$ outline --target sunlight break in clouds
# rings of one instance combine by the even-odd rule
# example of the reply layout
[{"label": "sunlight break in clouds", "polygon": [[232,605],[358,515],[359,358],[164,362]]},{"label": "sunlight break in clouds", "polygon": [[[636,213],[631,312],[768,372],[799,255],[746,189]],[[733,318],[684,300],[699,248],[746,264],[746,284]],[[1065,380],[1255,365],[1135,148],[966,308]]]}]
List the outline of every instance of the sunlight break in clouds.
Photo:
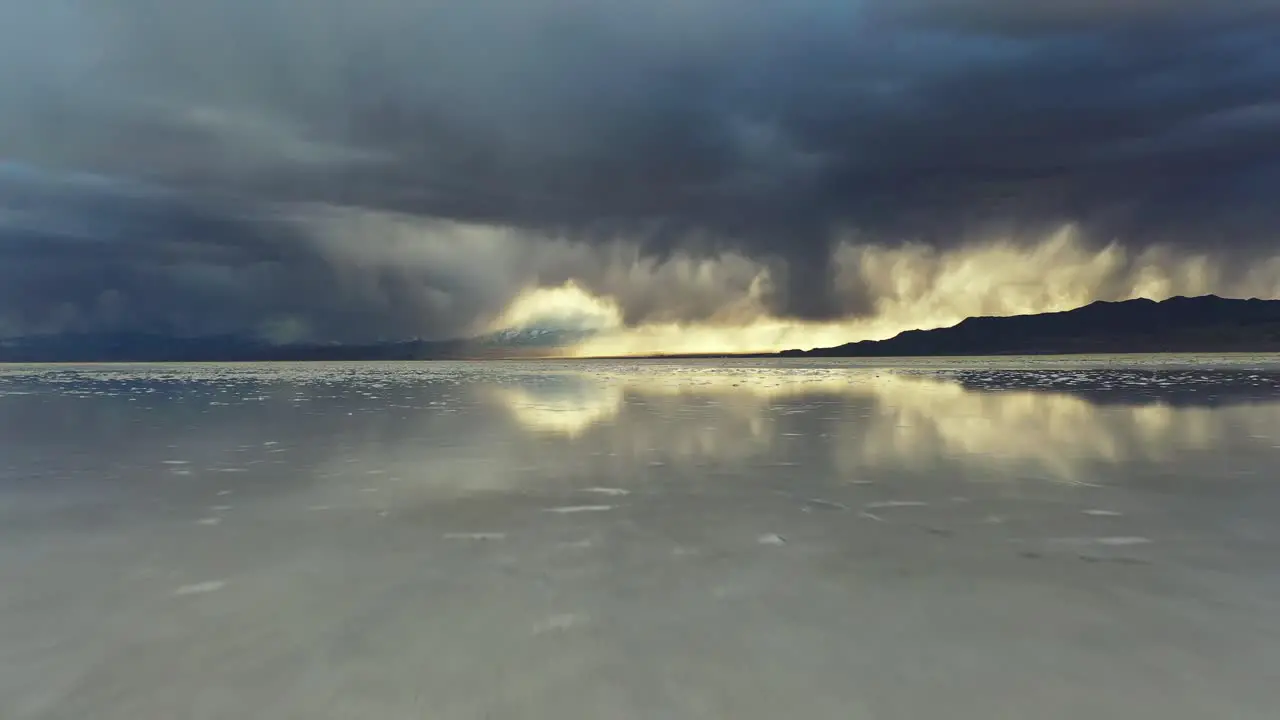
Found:
[{"label": "sunlight break in clouds", "polygon": [[492,325],[493,331],[512,328],[547,327],[598,330],[615,330],[622,325],[622,312],[615,301],[590,294],[571,280],[560,286],[538,288],[524,293],[517,297]]},{"label": "sunlight break in clouds", "polygon": [[506,328],[535,324],[598,328],[599,333],[564,352],[578,356],[649,354],[765,352],[836,345],[857,340],[886,338],[908,329],[946,327],[971,316],[1000,316],[1069,310],[1099,299],[1115,301],[1143,297],[1159,300],[1178,295],[1218,294],[1269,297],[1280,295],[1280,255],[1239,270],[1226,267],[1207,256],[1156,246],[1134,253],[1115,243],[1096,249],[1086,245],[1073,227],[1067,226],[1032,245],[1000,239],[945,250],[923,245],[888,246],[840,242],[833,253],[838,291],[869,293],[875,306],[872,315],[827,323],[804,322],[771,317],[757,304],[757,313],[743,322],[647,322],[626,328],[616,300],[588,293],[576,284],[530,290],[519,296],[496,323]]}]

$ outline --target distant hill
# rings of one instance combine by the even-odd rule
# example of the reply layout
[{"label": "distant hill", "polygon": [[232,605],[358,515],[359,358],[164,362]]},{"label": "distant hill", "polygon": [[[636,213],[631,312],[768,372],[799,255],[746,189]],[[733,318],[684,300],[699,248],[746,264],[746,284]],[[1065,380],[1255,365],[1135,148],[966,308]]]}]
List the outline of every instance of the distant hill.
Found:
[{"label": "distant hill", "polygon": [[234,362],[257,361],[391,361],[526,357],[539,355],[581,340],[584,334],[580,331],[548,329],[508,330],[473,338],[449,340],[411,340],[361,344],[274,344],[253,338],[231,335],[182,337],[143,333],[96,333],[39,335],[0,339],[0,363],[80,362]]},{"label": "distant hill", "polygon": [[[1143,299],[1115,302],[1098,302],[1065,312],[1005,317],[974,317],[948,328],[907,331],[887,340],[854,342],[836,347],[781,352],[783,357],[859,357],[1178,352],[1280,352],[1280,300],[1226,299],[1211,295],[1196,298],[1176,297],[1160,302]],[[384,361],[538,357],[589,338],[591,331],[535,328],[503,331],[472,338],[448,340],[411,340],[361,344],[272,344],[262,340],[234,335],[186,337],[141,333],[53,334],[0,339],[0,363],[34,362],[232,362],[255,361]]]},{"label": "distant hill", "polygon": [[1070,311],[1006,317],[973,317],[947,328],[908,331],[886,340],[856,342],[829,348],[784,351],[782,357],[950,356],[963,355],[1066,354],[1177,352],[1280,352],[1280,300],[1230,299],[1209,295],[1195,298],[1177,297],[1159,302],[1143,299],[1114,302],[1097,302]]}]

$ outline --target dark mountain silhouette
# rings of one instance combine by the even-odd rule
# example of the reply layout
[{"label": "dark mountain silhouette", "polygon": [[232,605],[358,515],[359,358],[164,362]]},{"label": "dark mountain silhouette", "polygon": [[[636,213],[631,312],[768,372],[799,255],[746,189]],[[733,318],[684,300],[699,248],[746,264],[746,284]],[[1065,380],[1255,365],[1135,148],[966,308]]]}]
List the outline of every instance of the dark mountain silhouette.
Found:
[{"label": "dark mountain silhouette", "polygon": [[[887,340],[850,343],[839,347],[784,351],[783,357],[852,357],[1177,352],[1280,352],[1280,300],[1226,299],[1211,295],[1196,298],[1176,297],[1160,302],[1142,299],[1119,302],[1098,302],[1065,312],[1005,317],[974,317],[948,328],[907,331]],[[430,360],[538,357],[587,337],[590,331],[534,329],[501,332],[474,338],[435,341],[413,340],[357,344],[275,344],[235,335],[187,337],[141,333],[54,334],[0,339],[0,362],[176,362]]]},{"label": "dark mountain silhouette", "polygon": [[849,343],[838,347],[784,351],[782,357],[848,357],[1181,352],[1280,352],[1280,300],[1228,299],[1210,295],[1192,298],[1176,297],[1160,302],[1144,299],[1115,302],[1097,302],[1070,311],[1006,317],[974,317],[948,328],[908,331],[886,340]]}]

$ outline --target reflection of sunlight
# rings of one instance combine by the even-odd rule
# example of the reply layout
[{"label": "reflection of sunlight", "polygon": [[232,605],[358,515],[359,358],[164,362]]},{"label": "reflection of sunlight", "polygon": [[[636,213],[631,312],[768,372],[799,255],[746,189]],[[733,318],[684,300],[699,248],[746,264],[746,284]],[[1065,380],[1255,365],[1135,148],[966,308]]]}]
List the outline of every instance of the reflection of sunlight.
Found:
[{"label": "reflection of sunlight", "polygon": [[[1100,405],[1068,393],[1024,390],[976,391],[948,379],[870,370],[750,368],[662,368],[638,365],[635,371],[578,375],[574,393],[547,396],[508,392],[500,396],[518,422],[526,427],[581,438],[606,419],[634,444],[655,446],[669,456],[711,461],[768,452],[778,439],[772,420],[788,413],[803,412],[822,417],[812,430],[828,434],[833,463],[844,472],[867,466],[923,469],[941,462],[973,463],[1070,481],[1081,480],[1091,464],[1168,460],[1183,452],[1213,448],[1233,436],[1270,436],[1280,424],[1280,404],[1227,406],[1222,408],[1180,407],[1157,403],[1142,405]],[[641,403],[650,413],[629,412],[628,403]],[[608,429],[591,441],[613,442]]]},{"label": "reflection of sunlight", "polygon": [[508,409],[520,425],[531,430],[560,434],[570,437],[577,437],[593,426],[606,422],[618,414],[623,404],[623,389],[616,385],[575,383],[569,388],[557,387],[550,391],[545,388],[521,387],[507,387],[495,389],[494,394],[502,405]]},{"label": "reflection of sunlight", "polygon": [[1158,403],[1143,405],[1097,405],[1077,396],[1058,392],[1016,391],[976,392],[953,386],[950,392],[914,383],[893,388],[893,393],[880,396],[881,421],[868,424],[856,445],[843,445],[838,451],[847,465],[874,463],[900,465],[922,464],[940,456],[961,460],[986,459],[1012,465],[1020,464],[1052,478],[1072,481],[1081,480],[1091,464],[1142,461],[1169,461],[1186,452],[1214,448],[1243,427],[1280,427],[1280,404],[1238,405],[1219,408],[1179,407]]},{"label": "reflection of sunlight", "polygon": [[[1031,461],[1049,476],[1074,480],[1081,460],[1116,462],[1137,449],[1126,441],[1131,432],[1120,432],[1103,418],[1104,410],[1078,397],[1064,394],[1027,391],[980,392],[968,390],[958,384],[912,378],[904,382],[879,386],[876,398],[880,413],[851,441],[837,450],[839,460],[848,465],[918,465],[933,462],[938,458],[983,459],[1000,462]],[[1121,408],[1120,426],[1140,426],[1143,415],[1131,412],[1140,408]]]}]

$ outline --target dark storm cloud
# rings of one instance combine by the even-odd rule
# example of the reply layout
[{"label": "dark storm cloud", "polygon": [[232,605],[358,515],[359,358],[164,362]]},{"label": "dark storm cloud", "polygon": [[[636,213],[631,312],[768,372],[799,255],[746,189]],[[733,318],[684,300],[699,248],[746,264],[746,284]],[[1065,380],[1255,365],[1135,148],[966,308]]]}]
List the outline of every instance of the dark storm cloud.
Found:
[{"label": "dark storm cloud", "polygon": [[[326,212],[289,212],[287,208],[235,198],[180,193],[98,177],[51,176],[20,167],[0,167],[0,335],[63,332],[132,331],[177,335],[256,334],[277,341],[308,339],[357,341],[410,335],[454,337],[469,332],[478,316],[499,312],[518,289],[506,263],[480,260],[486,251],[450,227],[434,227],[428,239],[406,253],[404,231],[388,219],[354,228],[357,218],[320,222]],[[457,251],[441,257],[443,246],[461,244]],[[511,247],[512,263],[518,263],[520,247]]]},{"label": "dark storm cloud", "polygon": [[0,332],[87,332],[103,330],[127,330],[183,334],[236,332],[261,322],[263,311],[286,310],[291,295],[309,302],[323,301],[322,287],[307,287],[280,281],[318,276],[310,254],[296,236],[250,215],[249,206],[199,203],[145,186],[125,185],[97,178],[53,178],[11,167],[0,172],[0,189],[6,209],[0,216]]},{"label": "dark storm cloud", "polygon": [[[206,193],[255,198],[247,210],[232,203],[204,212],[225,225],[201,237],[219,252],[234,234],[237,253],[294,253],[271,261],[292,279],[288,304],[328,307],[324,287],[335,267],[300,238],[278,239],[279,228],[261,219],[275,203],[323,203],[493,224],[595,243],[626,236],[659,258],[680,252],[740,251],[778,268],[777,311],[809,318],[867,311],[872,297],[836,297],[829,288],[832,233],[849,230],[881,244],[909,240],[944,245],[988,231],[1033,237],[1069,221],[1100,242],[1171,243],[1244,257],[1273,248],[1280,212],[1270,196],[1280,173],[1280,12],[1272,0],[1069,0],[1055,4],[1005,0],[724,0],[453,2],[422,0],[48,0],[42,3],[0,0],[0,155],[45,167],[139,178],[191,197]],[[449,286],[441,316],[473,316],[501,301],[504,293]],[[135,240],[112,246],[114,273],[151,262]],[[402,277],[381,300],[393,305],[400,300]],[[252,315],[254,299],[236,299]]]}]

